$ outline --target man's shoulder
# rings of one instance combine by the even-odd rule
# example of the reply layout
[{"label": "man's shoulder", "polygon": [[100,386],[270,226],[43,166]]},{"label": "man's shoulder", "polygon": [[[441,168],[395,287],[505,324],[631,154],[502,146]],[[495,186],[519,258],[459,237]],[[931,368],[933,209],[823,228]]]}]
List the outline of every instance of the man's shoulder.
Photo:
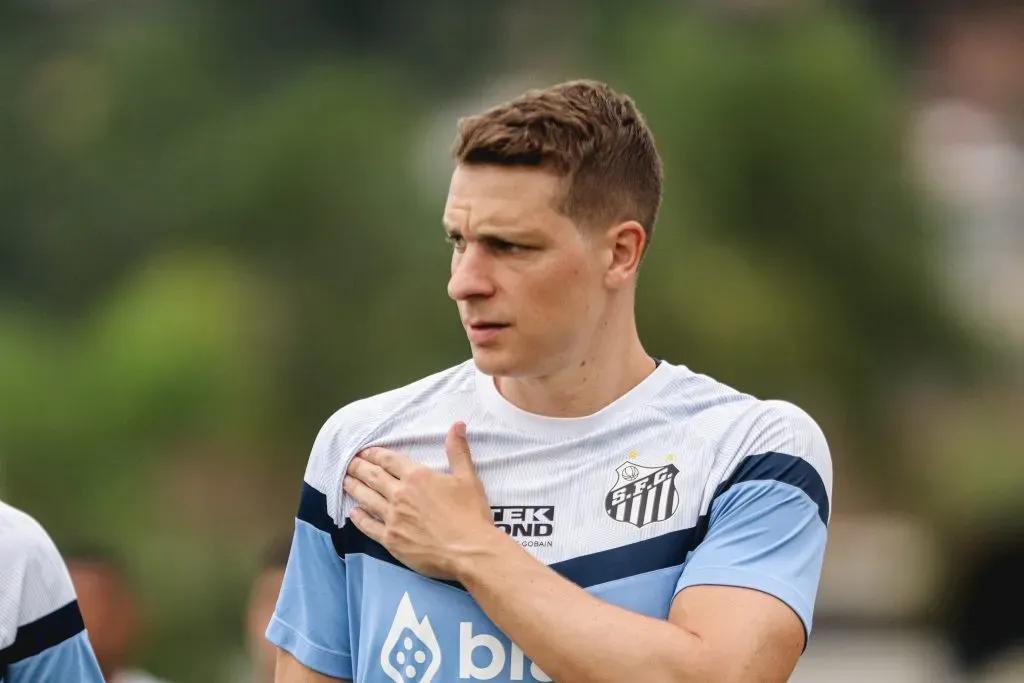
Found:
[{"label": "man's shoulder", "polygon": [[828,458],[828,452],[824,437],[819,426],[807,412],[789,400],[763,399],[741,391],[708,376],[679,368],[676,373],[676,380],[658,403],[665,413],[674,413],[687,420],[694,431],[700,434],[708,444],[722,455],[729,456],[752,454],[759,451],[793,451],[789,454],[810,458]]},{"label": "man's shoulder", "polygon": [[358,434],[371,431],[390,419],[400,415],[407,416],[417,410],[473,390],[475,379],[475,367],[471,359],[460,364],[422,378],[409,384],[351,402],[334,412],[325,423],[321,432],[333,432],[342,431],[349,434]]},{"label": "man's shoulder", "polygon": [[335,510],[337,502],[336,491],[340,483],[340,476],[347,462],[359,448],[380,436],[452,401],[465,400],[466,395],[472,395],[476,379],[475,364],[470,360],[398,388],[349,403],[338,410],[324,423],[313,444],[304,479],[307,484],[326,496],[328,509]]},{"label": "man's shoulder", "polygon": [[707,375],[695,372],[684,366],[679,365],[670,367],[671,377],[657,397],[652,405],[673,420],[685,420],[690,426],[704,433],[705,437],[713,440],[732,423],[760,402],[755,396],[745,393]]}]

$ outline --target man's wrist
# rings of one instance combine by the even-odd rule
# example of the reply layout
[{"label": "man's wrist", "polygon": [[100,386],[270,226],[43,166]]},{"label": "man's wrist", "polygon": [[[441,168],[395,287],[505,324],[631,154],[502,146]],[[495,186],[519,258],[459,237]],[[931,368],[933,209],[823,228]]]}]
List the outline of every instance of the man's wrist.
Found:
[{"label": "man's wrist", "polygon": [[489,566],[493,566],[493,562],[506,558],[510,553],[521,549],[506,533],[496,527],[492,526],[476,536],[470,545],[453,554],[451,571],[456,581],[466,585],[474,583],[475,578]]}]

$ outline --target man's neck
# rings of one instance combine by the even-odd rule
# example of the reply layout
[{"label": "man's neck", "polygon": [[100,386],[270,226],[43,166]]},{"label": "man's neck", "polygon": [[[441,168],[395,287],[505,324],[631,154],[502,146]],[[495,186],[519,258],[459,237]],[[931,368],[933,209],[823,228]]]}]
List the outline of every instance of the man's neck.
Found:
[{"label": "man's neck", "polygon": [[495,377],[495,386],[504,398],[521,409],[536,414],[554,417],[580,417],[595,413],[630,391],[655,370],[656,363],[644,350],[635,333],[626,337],[628,343],[611,346],[597,346],[591,353],[556,372],[544,376],[527,378],[511,377]]}]

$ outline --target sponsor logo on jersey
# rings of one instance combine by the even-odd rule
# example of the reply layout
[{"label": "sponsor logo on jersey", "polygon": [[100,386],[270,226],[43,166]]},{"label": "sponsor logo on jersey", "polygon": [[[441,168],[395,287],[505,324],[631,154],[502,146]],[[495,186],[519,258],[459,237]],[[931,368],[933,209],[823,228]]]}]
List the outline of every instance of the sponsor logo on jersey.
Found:
[{"label": "sponsor logo on jersey", "polygon": [[431,683],[441,664],[441,651],[428,617],[418,620],[408,592],[405,592],[399,604],[396,613],[380,654],[380,664],[385,674],[395,683]]},{"label": "sponsor logo on jersey", "polygon": [[550,505],[543,506],[491,506],[493,520],[496,526],[518,541],[524,547],[553,547],[554,543],[550,538],[554,531],[554,506]]},{"label": "sponsor logo on jersey", "polygon": [[[440,668],[442,657],[440,647],[428,617],[418,620],[409,593],[405,592],[399,604],[389,632],[381,650],[380,663],[383,671],[393,683],[431,683]],[[515,681],[531,680],[544,683],[552,681],[541,669],[527,659],[521,648],[495,634],[484,632],[474,633],[474,622],[462,621],[458,623],[458,679],[463,680],[492,680],[499,678]],[[527,670],[531,678],[526,678]]]},{"label": "sponsor logo on jersey", "polygon": [[543,538],[550,537],[554,530],[554,505],[544,506],[492,506],[491,511],[495,525],[514,538]]},{"label": "sponsor logo on jersey", "polygon": [[[473,680],[492,680],[500,676],[507,670],[508,680],[523,681],[527,660],[521,648],[510,642],[507,657],[505,647],[501,639],[491,634],[483,633],[474,635],[472,622],[464,621],[459,623],[459,678]],[[529,662],[529,675],[536,681],[547,682],[552,681],[536,664]],[[480,656],[475,656],[476,651],[482,651]]]},{"label": "sponsor logo on jersey", "polygon": [[672,464],[656,467],[648,467],[626,461],[616,469],[617,478],[605,500],[605,510],[615,520],[632,524],[639,528],[651,523],[662,521],[672,516],[679,507],[679,495],[674,484],[675,477],[680,471]]}]

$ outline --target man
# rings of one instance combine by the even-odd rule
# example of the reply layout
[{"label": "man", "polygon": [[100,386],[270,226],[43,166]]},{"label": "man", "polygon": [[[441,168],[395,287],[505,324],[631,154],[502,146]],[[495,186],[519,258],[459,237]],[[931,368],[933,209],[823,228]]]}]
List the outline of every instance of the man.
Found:
[{"label": "man", "polygon": [[95,683],[102,683],[103,679],[87,635],[67,570],[55,546],[43,528],[26,514],[0,501],[0,681],[7,683]]},{"label": "man", "polygon": [[77,593],[83,618],[92,635],[92,642],[101,670],[109,683],[160,683],[159,679],[141,670],[130,667],[130,660],[135,650],[141,630],[137,604],[124,569],[118,558],[109,551],[95,548],[68,554],[68,569]]},{"label": "man", "polygon": [[267,636],[280,647],[277,681],[615,681],[780,681],[788,678],[806,642],[825,545],[832,471],[824,437],[808,415],[789,403],[757,400],[680,366],[649,358],[638,338],[633,311],[637,271],[651,236],[660,199],[661,165],[650,133],[632,101],[598,82],[578,81],[539,90],[460,123],[455,167],[443,220],[453,251],[448,294],[455,300],[472,349],[472,361],[390,392],[348,405],[330,418],[315,441],[306,474],[285,581]]}]

